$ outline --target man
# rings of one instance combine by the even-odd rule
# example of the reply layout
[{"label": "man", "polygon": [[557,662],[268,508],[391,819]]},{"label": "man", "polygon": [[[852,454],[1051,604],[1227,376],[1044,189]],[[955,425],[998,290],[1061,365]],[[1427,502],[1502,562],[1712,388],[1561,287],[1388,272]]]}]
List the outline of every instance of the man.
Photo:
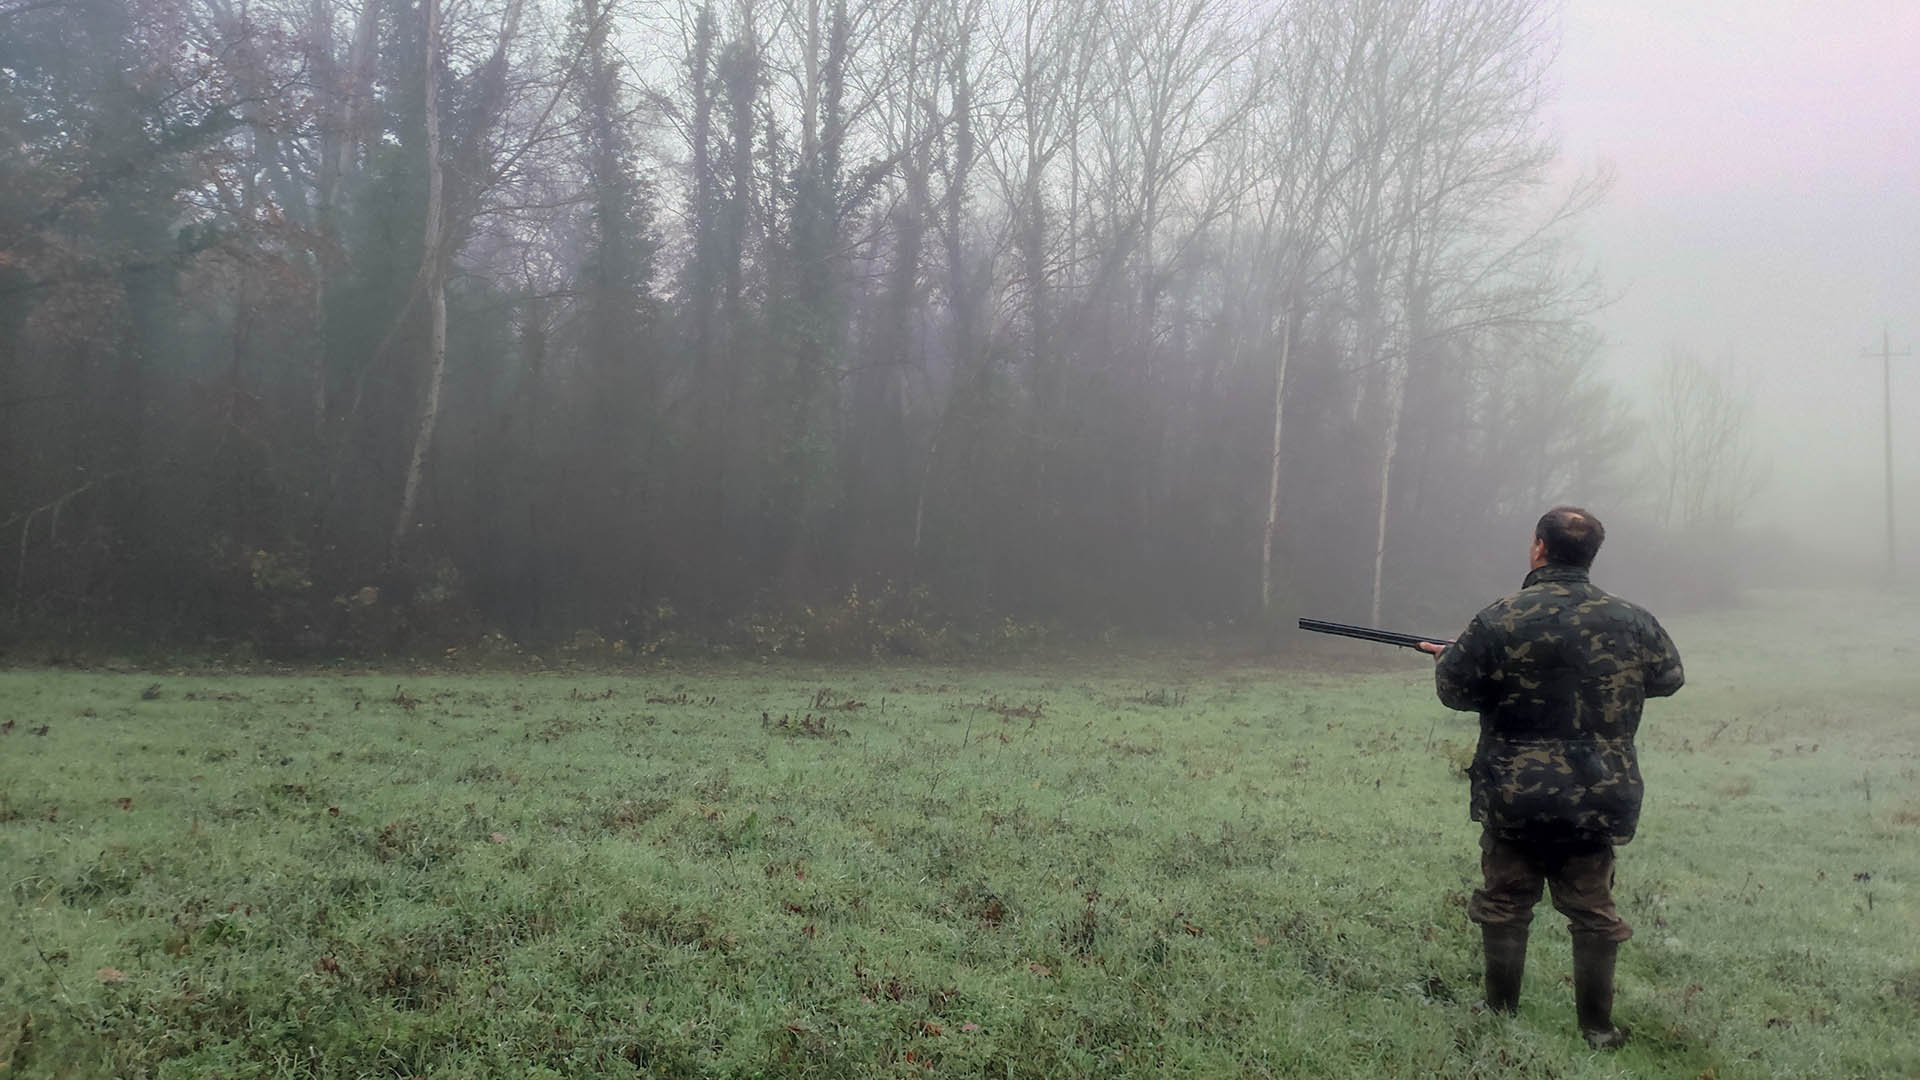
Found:
[{"label": "man", "polygon": [[1470,772],[1472,819],[1482,822],[1482,887],[1474,892],[1467,913],[1483,930],[1487,1005],[1509,1014],[1518,1006],[1529,927],[1544,884],[1551,887],[1554,906],[1567,917],[1572,937],[1576,1010],[1582,1035],[1594,1049],[1612,1049],[1628,1037],[1611,1023],[1613,980],[1618,945],[1633,934],[1611,900],[1615,847],[1633,838],[1641,807],[1642,785],[1634,744],[1644,698],[1673,695],[1684,683],[1682,666],[1674,644],[1651,614],[1592,585],[1588,570],[1606,534],[1600,522],[1584,509],[1564,506],[1548,511],[1536,525],[1524,588],[1480,611],[1453,645],[1421,644],[1436,657],[1436,686],[1443,705],[1480,713],[1481,732]]}]

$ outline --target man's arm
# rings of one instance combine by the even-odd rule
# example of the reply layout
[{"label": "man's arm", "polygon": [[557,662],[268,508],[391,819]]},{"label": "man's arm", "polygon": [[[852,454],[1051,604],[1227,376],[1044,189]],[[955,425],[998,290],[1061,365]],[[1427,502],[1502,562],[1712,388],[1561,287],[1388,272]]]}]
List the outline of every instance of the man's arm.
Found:
[{"label": "man's arm", "polygon": [[1647,662],[1644,692],[1648,698],[1671,696],[1685,684],[1684,671],[1678,651],[1671,638],[1657,620],[1649,614],[1648,619],[1651,629],[1649,644],[1651,654]]},{"label": "man's arm", "polygon": [[1438,696],[1443,705],[1451,709],[1480,712],[1491,708],[1494,702],[1489,682],[1493,667],[1491,634],[1477,616],[1453,644],[1442,647],[1432,643],[1423,643],[1420,648],[1436,656],[1435,682]]}]

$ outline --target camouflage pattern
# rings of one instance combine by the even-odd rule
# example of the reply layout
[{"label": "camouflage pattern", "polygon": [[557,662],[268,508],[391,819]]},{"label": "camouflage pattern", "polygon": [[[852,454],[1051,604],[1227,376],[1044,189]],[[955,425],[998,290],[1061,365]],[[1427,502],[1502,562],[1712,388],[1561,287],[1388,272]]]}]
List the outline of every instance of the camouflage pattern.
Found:
[{"label": "camouflage pattern", "polygon": [[1483,925],[1529,926],[1545,887],[1551,887],[1554,907],[1566,916],[1571,933],[1593,935],[1621,943],[1633,937],[1633,928],[1619,914],[1611,895],[1615,861],[1614,849],[1611,843],[1599,842],[1571,846],[1519,844],[1488,830],[1481,837],[1483,886],[1473,892],[1466,907],[1470,921]]},{"label": "camouflage pattern", "polygon": [[1499,835],[1586,837],[1618,844],[1630,841],[1637,827],[1643,790],[1634,743],[1645,698],[1672,695],[1684,682],[1683,668],[1672,640],[1651,614],[1592,585],[1584,568],[1548,565],[1530,572],[1520,593],[1487,606],[1437,659],[1436,684],[1440,700],[1449,708],[1479,712],[1482,730],[1470,772],[1472,817]]}]

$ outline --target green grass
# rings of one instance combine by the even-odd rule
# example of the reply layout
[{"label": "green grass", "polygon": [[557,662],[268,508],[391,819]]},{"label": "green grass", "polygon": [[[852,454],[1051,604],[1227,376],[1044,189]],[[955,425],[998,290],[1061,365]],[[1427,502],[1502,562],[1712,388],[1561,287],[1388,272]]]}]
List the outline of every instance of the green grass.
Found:
[{"label": "green grass", "polygon": [[1478,868],[1462,778],[1473,722],[1436,706],[1422,660],[1352,646],[1272,668],[1177,659],[999,672],[905,667],[650,668],[619,676],[0,673],[0,858],[8,915],[0,952],[0,1077],[719,1076],[1920,1077],[1920,677],[1900,598],[1772,596],[1739,613],[1671,621],[1693,680],[1679,698],[1651,705],[1642,739],[1648,798],[1642,837],[1623,851],[1616,894],[1639,935],[1622,951],[1618,1017],[1637,1037],[1619,1054],[1590,1053],[1575,1035],[1563,921],[1543,903],[1518,1020],[1479,1012],[1478,938],[1462,912]]}]

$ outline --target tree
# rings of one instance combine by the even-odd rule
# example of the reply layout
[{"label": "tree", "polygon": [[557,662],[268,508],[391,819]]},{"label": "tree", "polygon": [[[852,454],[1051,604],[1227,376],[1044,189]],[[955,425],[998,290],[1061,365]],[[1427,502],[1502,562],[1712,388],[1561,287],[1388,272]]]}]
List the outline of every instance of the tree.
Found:
[{"label": "tree", "polygon": [[1742,377],[1737,359],[1730,353],[1717,362],[1706,361],[1682,347],[1669,348],[1657,374],[1647,440],[1659,498],[1659,519],[1664,526],[1686,532],[1705,527],[1721,530],[1738,524],[1766,483],[1766,469],[1757,456],[1750,434],[1754,398],[1750,382]]},{"label": "tree", "polygon": [[440,80],[441,30],[439,0],[422,0],[425,29],[424,100],[425,153],[427,181],[421,263],[416,291],[424,294],[428,308],[428,333],[426,351],[426,379],[388,556],[389,563],[397,562],[408,530],[413,523],[418,490],[437,421],[446,365],[447,312],[446,307],[447,252],[444,237],[446,217],[438,88]]},{"label": "tree", "polygon": [[1563,324],[1577,313],[1579,282],[1561,278],[1552,231],[1590,203],[1596,191],[1581,183],[1540,222],[1509,226],[1504,217],[1536,186],[1554,157],[1554,148],[1536,129],[1543,73],[1540,59],[1547,17],[1531,0],[1474,0],[1408,6],[1404,24],[1389,16],[1387,77],[1373,84],[1371,105],[1390,150],[1384,188],[1368,186],[1365,219],[1379,222],[1385,243],[1369,262],[1384,272],[1366,282],[1367,293],[1381,286],[1394,290],[1385,336],[1374,338],[1386,421],[1378,482],[1371,606],[1372,618],[1380,619],[1395,468],[1409,395],[1424,409],[1439,389],[1436,360],[1493,327]]},{"label": "tree", "polygon": [[1480,537],[1543,493],[1609,482],[1626,439],[1581,324],[1582,285],[1556,244],[1588,189],[1543,206],[1537,84],[1549,35],[1532,0],[1153,0],[806,0],[674,6],[571,0],[564,10],[504,0],[455,5],[292,0],[65,0],[0,13],[0,532],[21,619],[125,620],[142,633],[256,638],[272,648],[377,648],[433,634],[452,644],[489,626],[532,637],[656,635],[664,618],[693,633],[747,635],[851,610],[845,597],[913,594],[916,617],[1041,618],[1087,628],[1215,624],[1287,601],[1356,606],[1469,583],[1470,545],[1408,573],[1413,520]]}]

